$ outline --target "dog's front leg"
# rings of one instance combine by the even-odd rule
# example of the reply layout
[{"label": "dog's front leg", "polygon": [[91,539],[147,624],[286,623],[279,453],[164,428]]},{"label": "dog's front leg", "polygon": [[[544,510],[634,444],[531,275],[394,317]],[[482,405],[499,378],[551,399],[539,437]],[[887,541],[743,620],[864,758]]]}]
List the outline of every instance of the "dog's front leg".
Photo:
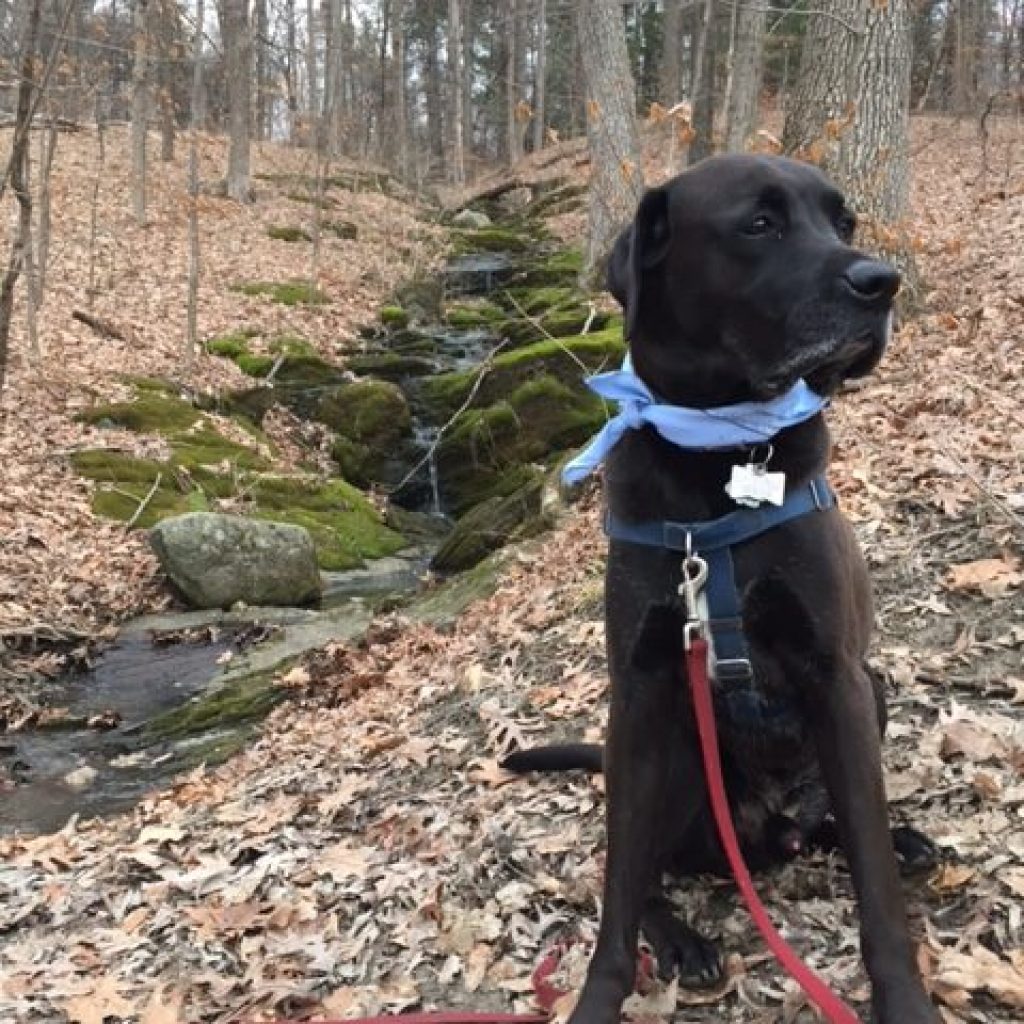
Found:
[{"label": "dog's front leg", "polygon": [[824,777],[832,802],[842,845],[851,869],[860,912],[862,956],[873,987],[873,1018],[881,1024],[934,1024],[936,1018],[916,968],[897,863],[891,838],[881,765],[881,739],[874,695],[867,672],[857,663],[836,674],[814,714],[816,740]]},{"label": "dog's front leg", "polygon": [[602,916],[595,952],[571,1024],[618,1024],[622,1003],[634,988],[639,924],[643,910],[659,881],[667,853],[696,812],[703,794],[699,787],[681,782],[700,778],[693,745],[685,736],[684,684],[681,673],[681,621],[675,609],[657,606],[648,609],[638,636],[629,643],[629,651],[621,658],[616,658],[615,616],[609,616],[609,643],[612,655],[613,693],[605,751],[606,809],[608,845]]}]

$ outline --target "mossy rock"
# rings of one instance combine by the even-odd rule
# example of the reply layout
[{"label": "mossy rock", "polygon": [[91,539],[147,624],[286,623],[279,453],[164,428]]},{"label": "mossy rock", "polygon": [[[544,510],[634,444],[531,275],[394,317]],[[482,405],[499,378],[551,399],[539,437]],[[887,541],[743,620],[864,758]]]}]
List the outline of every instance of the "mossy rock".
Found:
[{"label": "mossy rock", "polygon": [[526,211],[529,216],[538,218],[555,216],[568,210],[582,208],[588,189],[587,185],[572,183],[549,189],[535,199]]},{"label": "mossy rock", "polygon": [[516,285],[523,287],[562,286],[572,286],[576,285],[582,272],[583,264],[582,252],[577,249],[562,249],[528,263],[516,276]]},{"label": "mossy rock", "polygon": [[483,409],[469,409],[458,415],[438,446],[436,455],[443,500],[458,515],[490,497],[507,495],[522,486],[523,476],[532,474],[532,466],[558,453],[581,444],[606,422],[608,412],[603,402],[592,394],[571,388],[553,376],[543,376],[523,382],[508,398]]},{"label": "mossy rock", "polygon": [[266,296],[275,302],[289,306],[326,304],[330,301],[327,295],[307,281],[292,280],[280,282],[260,281],[245,282],[235,286],[233,290],[252,296]]},{"label": "mossy rock", "polygon": [[399,329],[409,327],[410,317],[407,311],[400,306],[396,305],[389,305],[381,308],[379,315],[382,324],[388,327]]},{"label": "mossy rock", "polygon": [[204,399],[200,404],[204,410],[219,413],[243,421],[241,425],[246,428],[247,424],[259,427],[267,413],[276,401],[275,391],[265,385],[252,388],[238,389]]},{"label": "mossy rock", "polygon": [[120,378],[141,393],[157,394],[176,398],[180,398],[181,386],[173,381],[162,378],[140,375],[124,375]]},{"label": "mossy rock", "polygon": [[427,356],[436,354],[438,346],[437,340],[429,334],[409,328],[392,333],[387,340],[387,348],[390,353],[398,355],[418,355]]},{"label": "mossy rock", "polygon": [[244,355],[249,355],[248,336],[239,332],[209,339],[206,343],[206,349],[210,354],[235,360]]},{"label": "mossy rock", "polygon": [[88,424],[116,426],[137,432],[159,434],[164,436],[189,429],[202,415],[190,402],[161,393],[143,393],[135,401],[99,405],[79,414],[77,419]]},{"label": "mossy rock", "polygon": [[[151,485],[121,484],[114,488],[98,488],[93,496],[92,509],[97,516],[127,523],[134,519],[133,527],[146,530],[166,518],[190,512],[206,511],[210,508],[207,500],[200,490],[184,494],[175,488],[161,486],[150,496]],[[141,513],[135,518],[141,504],[149,497]]]},{"label": "mossy rock", "polygon": [[390,446],[411,433],[411,418],[407,402],[401,389],[389,381],[367,378],[340,387],[324,395],[317,408],[316,418],[344,437],[372,445]]},{"label": "mossy rock", "polygon": [[270,468],[267,459],[251,448],[226,438],[207,424],[202,424],[198,428],[181,433],[171,439],[170,444],[173,452],[172,463],[190,469],[228,464],[235,470],[261,471]]},{"label": "mossy rock", "polygon": [[[625,353],[621,318],[615,318],[603,330],[554,340],[548,339],[500,354],[494,358],[474,396],[474,406],[479,407],[488,405],[514,392],[519,385],[533,378],[553,376],[580,393],[584,392],[583,377],[589,372],[617,367]],[[416,397],[424,414],[435,422],[444,422],[468,399],[482,368],[436,375],[421,381]]]},{"label": "mossy rock", "polygon": [[326,231],[343,240],[357,240],[359,232],[358,228],[354,223],[347,221],[330,220],[325,222],[321,227]]},{"label": "mossy rock", "polygon": [[553,285],[531,288],[510,288],[499,297],[506,309],[515,314],[534,316],[554,310],[580,305],[584,300],[584,294],[575,287],[563,285]]},{"label": "mossy rock", "polygon": [[156,716],[143,727],[143,737],[149,743],[171,742],[189,739],[211,731],[234,730],[261,720],[287,696],[287,690],[276,685],[274,672],[263,672],[241,678],[203,694],[182,705]]},{"label": "mossy rock", "polygon": [[453,328],[463,330],[477,329],[490,327],[502,322],[506,318],[506,314],[500,306],[486,299],[479,299],[475,301],[465,301],[449,304],[446,308],[444,314],[445,322]]},{"label": "mossy rock", "polygon": [[314,478],[291,476],[263,476],[252,481],[249,490],[254,514],[262,518],[304,526],[312,535],[321,569],[342,570],[361,566],[365,560],[393,554],[406,546],[406,539],[383,523],[374,507],[359,490],[343,480],[324,481]]},{"label": "mossy rock", "polygon": [[456,254],[462,254],[480,252],[527,252],[538,242],[536,238],[524,233],[504,227],[493,226],[474,230],[452,231],[453,247]]},{"label": "mossy rock", "polygon": [[273,225],[267,228],[267,236],[272,239],[291,243],[304,242],[311,242],[313,237],[303,228],[295,226],[277,225]]},{"label": "mossy rock", "polygon": [[578,334],[585,327],[589,325],[592,333],[601,329],[607,324],[610,318],[606,313],[592,312],[589,308],[578,306],[577,307],[553,310],[536,317],[505,321],[499,328],[499,332],[515,346],[521,346],[551,338],[571,337]]},{"label": "mossy rock", "polygon": [[543,474],[536,473],[522,486],[507,496],[490,498],[475,507],[460,519],[451,534],[438,550],[431,561],[431,568],[442,574],[461,572],[472,568],[511,540],[538,532],[544,525],[540,515]]},{"label": "mossy rock", "polygon": [[508,553],[498,550],[474,567],[443,582],[419,596],[403,610],[403,614],[414,621],[427,623],[441,630],[454,626],[465,610],[474,602],[490,596],[497,588],[503,568],[507,561]]},{"label": "mossy rock", "polygon": [[318,351],[308,339],[300,335],[294,334],[284,334],[273,337],[267,347],[275,355],[284,354],[288,356],[299,357],[310,357],[319,359]]},{"label": "mossy rock", "polygon": [[372,375],[390,381],[398,381],[413,377],[422,377],[433,373],[435,366],[431,360],[420,356],[401,353],[377,352],[351,356],[347,360],[346,366],[351,372],[361,375]]}]

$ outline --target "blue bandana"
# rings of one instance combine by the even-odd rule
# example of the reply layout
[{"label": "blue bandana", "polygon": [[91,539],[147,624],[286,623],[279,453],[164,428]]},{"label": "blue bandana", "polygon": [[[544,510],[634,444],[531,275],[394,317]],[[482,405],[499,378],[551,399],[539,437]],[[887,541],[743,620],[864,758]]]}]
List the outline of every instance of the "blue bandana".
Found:
[{"label": "blue bandana", "polygon": [[627,430],[651,426],[665,439],[683,449],[698,450],[721,449],[765,443],[781,431],[811,418],[823,409],[828,401],[813,392],[802,378],[783,395],[768,401],[746,402],[706,409],[697,409],[660,403],[633,370],[627,355],[622,369],[596,375],[586,379],[587,386],[598,395],[619,404],[619,411],[563,470],[563,480],[570,485],[581,481],[598,467]]}]

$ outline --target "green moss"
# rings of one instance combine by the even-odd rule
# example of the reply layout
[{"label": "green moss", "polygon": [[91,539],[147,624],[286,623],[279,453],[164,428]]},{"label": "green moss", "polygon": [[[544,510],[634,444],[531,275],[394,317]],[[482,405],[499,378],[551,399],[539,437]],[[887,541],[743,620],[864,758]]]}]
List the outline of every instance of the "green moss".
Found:
[{"label": "green moss", "polygon": [[383,447],[389,446],[411,432],[411,415],[403,393],[395,384],[383,380],[363,379],[341,387],[323,397],[317,409],[317,418],[345,437]]},{"label": "green moss", "polygon": [[519,312],[532,316],[545,313],[551,310],[564,308],[571,305],[579,305],[583,299],[583,294],[576,288],[564,285],[551,285],[531,288],[512,288],[507,293],[508,308],[512,311]]},{"label": "green moss", "polygon": [[161,378],[133,375],[124,375],[121,379],[135,388],[139,392],[162,395],[176,398],[180,398],[180,386],[172,381]]},{"label": "green moss", "polygon": [[547,217],[554,216],[572,209],[577,209],[583,205],[583,198],[588,190],[586,185],[578,184],[567,184],[546,191],[531,204],[527,211],[531,217]]},{"label": "green moss", "polygon": [[[549,339],[499,354],[493,361],[474,397],[474,404],[479,407],[490,404],[511,393],[523,382],[537,376],[553,376],[583,393],[582,380],[586,373],[617,366],[625,353],[621,320],[616,318],[600,331],[553,340]],[[422,381],[420,399],[426,416],[443,423],[464,403],[482,370],[474,370],[440,374]]]},{"label": "green moss", "polygon": [[74,452],[70,457],[71,464],[79,474],[95,481],[119,483],[140,483],[151,485],[159,474],[166,471],[166,463],[157,460],[135,458],[111,449],[91,449]]},{"label": "green moss", "polygon": [[583,268],[583,259],[581,250],[571,248],[560,250],[534,261],[525,267],[518,279],[520,285],[526,287],[551,286],[572,286],[576,285]]},{"label": "green moss", "polygon": [[226,438],[205,423],[198,429],[181,434],[171,439],[171,447],[173,452],[172,463],[191,469],[228,463],[237,469],[260,470],[270,468],[267,460],[251,448]]},{"label": "green moss", "polygon": [[[150,490],[150,486],[138,484],[123,484],[115,488],[98,488],[93,496],[92,509],[96,515],[126,523],[132,520]],[[186,495],[171,486],[161,486],[149,499],[145,507],[133,526],[143,529],[153,526],[162,519],[194,510]]]},{"label": "green moss", "polygon": [[379,316],[382,324],[386,326],[402,329],[408,327],[410,319],[408,312],[401,307],[396,305],[389,305],[381,308]]},{"label": "green moss", "polygon": [[448,628],[455,623],[470,604],[493,594],[497,587],[502,567],[507,556],[500,550],[471,569],[446,581],[415,600],[403,613],[413,620],[427,623],[439,628]]},{"label": "green moss", "polygon": [[268,375],[276,360],[270,356],[245,353],[235,357],[235,362],[246,375],[257,378],[263,378]]},{"label": "green moss", "polygon": [[296,226],[274,225],[267,228],[267,236],[272,239],[291,243],[304,242],[311,242],[312,238],[306,230]]},{"label": "green moss", "polygon": [[543,473],[534,473],[523,485],[507,496],[490,498],[475,507],[460,519],[452,533],[437,551],[430,566],[440,573],[460,572],[475,566],[494,551],[518,536],[525,536],[541,528],[539,520]]},{"label": "green moss", "polygon": [[184,430],[194,424],[201,414],[193,405],[180,399],[157,393],[144,393],[136,401],[98,405],[82,413],[77,417],[80,421],[91,424],[108,424],[125,428],[133,431],[166,435]]},{"label": "green moss", "polygon": [[522,233],[503,227],[492,227],[471,230],[460,230],[452,232],[453,245],[455,252],[460,254],[478,252],[521,252],[529,250],[535,243],[536,239]]},{"label": "green moss", "polygon": [[250,489],[255,515],[261,518],[304,526],[312,534],[321,568],[328,570],[339,570],[360,566],[364,559],[382,557],[399,551],[407,543],[400,535],[383,524],[371,503],[354,487],[342,480],[320,481],[315,478],[291,477],[261,477],[253,482]]},{"label": "green moss", "polygon": [[524,381],[505,399],[485,408],[467,410],[458,415],[437,448],[437,461],[443,496],[455,513],[463,513],[483,500],[512,493],[531,477],[533,464],[583,442],[606,421],[606,406],[596,396],[570,387],[553,376],[542,376]]},{"label": "green moss", "polygon": [[207,351],[211,354],[236,360],[241,356],[249,354],[247,337],[240,333],[234,333],[210,339],[206,344]]},{"label": "green moss", "polygon": [[273,338],[268,345],[269,351],[276,355],[284,353],[289,356],[298,356],[320,358],[316,349],[310,341],[301,335],[291,334],[283,334]]},{"label": "green moss", "polygon": [[447,324],[456,329],[471,329],[488,327],[498,323],[505,319],[506,314],[498,305],[485,299],[481,299],[474,302],[466,301],[449,305],[445,311],[444,317]]},{"label": "green moss", "polygon": [[260,720],[285,698],[287,691],[275,685],[273,672],[265,672],[234,681],[156,717],[145,725],[142,736],[149,742],[165,742],[187,739],[214,730],[234,728]]},{"label": "green moss", "polygon": [[281,282],[257,281],[247,282],[234,286],[235,290],[251,296],[266,295],[273,301],[289,306],[326,304],[329,300],[326,294],[306,281],[293,280]]}]

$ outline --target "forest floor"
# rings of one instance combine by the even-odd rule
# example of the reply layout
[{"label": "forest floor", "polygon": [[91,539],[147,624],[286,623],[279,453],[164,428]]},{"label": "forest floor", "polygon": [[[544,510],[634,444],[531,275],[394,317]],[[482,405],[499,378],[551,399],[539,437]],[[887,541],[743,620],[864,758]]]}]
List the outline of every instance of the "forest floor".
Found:
[{"label": "forest floor", "polygon": [[[151,1024],[349,1015],[410,1007],[530,1008],[532,969],[559,938],[593,938],[604,858],[600,779],[509,779],[495,761],[511,743],[601,733],[605,689],[599,500],[592,492],[554,531],[514,554],[494,595],[473,605],[448,632],[382,615],[359,646],[329,645],[283,676],[295,697],[271,715],[255,745],[217,769],[199,769],[118,819],[70,822],[59,834],[0,838],[0,1019],[101,1024],[107,1018]],[[907,886],[922,970],[946,1022],[1010,1022],[1024,1010],[1024,563],[1024,248],[1024,135],[1019,124],[1001,125],[984,161],[974,123],[931,120],[914,124],[914,222],[926,292],[923,312],[901,329],[876,376],[835,403],[833,482],[861,538],[875,578],[879,617],[874,659],[890,680],[892,713],[885,767],[895,815],[925,829],[943,849],[942,867]],[[107,156],[104,269],[116,286],[96,296],[94,309],[129,329],[129,343],[101,340],[69,318],[88,284],[81,239],[86,237],[92,156],[70,145],[55,186],[55,249],[41,370],[19,357],[1,404],[0,633],[48,622],[83,632],[167,600],[142,540],[90,517],[87,488],[66,466],[64,452],[90,439],[72,415],[95,395],[116,395],[119,372],[172,373],[180,366],[185,284],[181,167],[153,185],[153,226],[133,229],[124,210],[127,165]],[[295,222],[294,208],[276,196],[243,210],[221,200],[205,201],[203,336],[271,315],[341,349],[399,276],[437,257],[432,231],[410,204],[354,192],[341,215],[360,224],[360,240],[323,258],[333,305],[310,313],[257,307],[225,286],[296,258],[265,238],[266,223]],[[798,992],[763,951],[730,884],[703,879],[680,885],[674,899],[725,946],[729,977],[715,993],[654,989],[636,1009],[641,1017],[691,1021],[788,1022],[807,1013]],[[761,878],[760,891],[789,941],[863,1014],[867,998],[849,876],[840,859],[803,858]],[[578,985],[587,952],[582,941],[565,957],[565,987]],[[190,383],[207,387],[230,368],[200,357]],[[267,151],[266,161],[299,158]]]}]

